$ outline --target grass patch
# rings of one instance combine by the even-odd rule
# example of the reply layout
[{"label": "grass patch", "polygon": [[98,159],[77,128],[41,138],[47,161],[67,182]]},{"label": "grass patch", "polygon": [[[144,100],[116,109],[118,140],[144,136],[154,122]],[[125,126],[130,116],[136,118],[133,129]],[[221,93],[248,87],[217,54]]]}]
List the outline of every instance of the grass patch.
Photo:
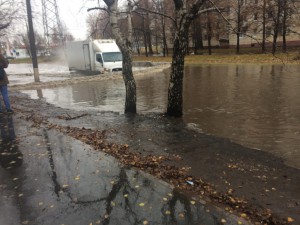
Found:
[{"label": "grass patch", "polygon": [[[185,64],[248,64],[246,63],[253,64],[300,64],[299,56],[298,52],[294,51],[289,53],[279,53],[275,55],[275,56],[269,53],[267,54],[257,54],[253,53],[247,54],[238,54],[240,55],[232,54],[221,54],[221,52],[217,54],[207,55],[209,54],[201,55],[189,55],[185,57]],[[165,57],[161,56],[153,56],[149,57],[141,56],[134,56],[133,59],[135,61],[141,61],[164,62],[172,62],[172,57],[170,56]]]}]

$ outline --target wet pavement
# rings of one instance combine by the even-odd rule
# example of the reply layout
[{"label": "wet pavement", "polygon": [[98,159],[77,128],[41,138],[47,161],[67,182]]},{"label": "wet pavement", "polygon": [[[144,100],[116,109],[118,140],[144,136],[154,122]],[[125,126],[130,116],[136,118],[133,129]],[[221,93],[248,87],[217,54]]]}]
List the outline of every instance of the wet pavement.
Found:
[{"label": "wet pavement", "polygon": [[200,200],[194,200],[175,190],[172,186],[141,171],[122,166],[113,158],[101,152],[96,152],[89,146],[75,139],[54,130],[49,130],[42,127],[33,127],[31,123],[20,118],[19,114],[12,116],[2,116],[0,122],[2,139],[1,144],[1,155],[0,182],[1,198],[0,225],[32,224],[43,225],[66,224],[78,225],[89,224],[218,224],[238,224],[238,221],[247,224],[243,219],[238,218],[219,208]]}]

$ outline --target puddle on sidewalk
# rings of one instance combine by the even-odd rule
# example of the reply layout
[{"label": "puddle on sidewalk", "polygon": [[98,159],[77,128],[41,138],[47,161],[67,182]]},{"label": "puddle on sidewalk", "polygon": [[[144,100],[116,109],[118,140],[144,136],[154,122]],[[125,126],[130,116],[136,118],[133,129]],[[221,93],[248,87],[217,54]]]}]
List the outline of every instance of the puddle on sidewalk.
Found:
[{"label": "puddle on sidewalk", "polygon": [[[78,225],[87,224],[178,224],[220,224],[221,220],[226,220],[228,224],[237,224],[236,218],[202,201],[191,202],[186,196],[179,193],[166,183],[140,171],[122,167],[115,159],[102,153],[96,151],[76,140],[53,130],[43,130],[29,126],[25,121],[16,118],[15,130],[19,138],[17,143],[18,149],[23,155],[22,163],[15,168],[0,170],[1,176],[3,172],[9,181],[7,185],[1,181],[1,189],[12,189],[11,198],[17,199],[19,210],[15,215],[20,214],[22,224],[66,224]],[[7,126],[7,122],[2,122]],[[4,207],[3,211],[8,210]]]}]

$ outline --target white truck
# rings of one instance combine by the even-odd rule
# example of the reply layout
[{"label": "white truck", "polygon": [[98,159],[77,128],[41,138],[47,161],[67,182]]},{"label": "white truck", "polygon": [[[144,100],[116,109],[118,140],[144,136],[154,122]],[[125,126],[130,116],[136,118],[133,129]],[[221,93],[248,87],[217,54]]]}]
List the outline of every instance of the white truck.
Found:
[{"label": "white truck", "polygon": [[102,73],[106,72],[121,71],[122,69],[122,54],[114,39],[98,39],[96,40],[76,41],[72,42],[68,42],[66,46],[67,48],[67,54],[69,69],[70,71],[74,70],[92,74]]}]

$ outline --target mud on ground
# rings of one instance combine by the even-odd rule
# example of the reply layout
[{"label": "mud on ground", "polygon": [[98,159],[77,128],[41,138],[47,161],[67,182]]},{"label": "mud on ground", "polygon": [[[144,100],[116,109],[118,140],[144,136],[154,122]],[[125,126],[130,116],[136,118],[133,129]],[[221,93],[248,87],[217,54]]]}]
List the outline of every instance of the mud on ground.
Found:
[{"label": "mud on ground", "polygon": [[[300,224],[300,171],[285,165],[283,161],[269,154],[242,146],[231,142],[230,140],[201,133],[184,124],[182,120],[177,118],[169,118],[159,114],[137,115],[121,115],[110,112],[94,112],[74,111],[56,107],[43,101],[31,99],[15,90],[26,88],[18,86],[11,88],[11,98],[13,107],[16,112],[16,116],[33,122],[34,126],[43,126],[49,129],[56,129],[78,139],[90,145],[97,151],[103,151],[115,157],[123,164],[143,170],[172,184],[179,189],[199,198],[204,199],[220,206],[226,210],[231,211],[258,224]],[[60,85],[64,82],[54,82],[54,83],[26,86],[32,88]],[[106,79],[97,77],[81,78],[75,82],[82,82],[89,79]]]}]

